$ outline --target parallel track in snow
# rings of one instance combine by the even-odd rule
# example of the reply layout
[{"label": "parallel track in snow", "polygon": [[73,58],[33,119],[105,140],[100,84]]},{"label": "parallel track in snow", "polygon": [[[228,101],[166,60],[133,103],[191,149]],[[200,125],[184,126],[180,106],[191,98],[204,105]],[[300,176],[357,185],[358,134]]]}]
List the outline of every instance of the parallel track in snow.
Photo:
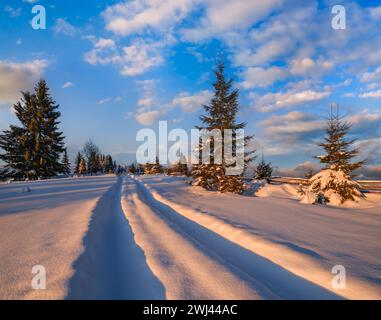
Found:
[{"label": "parallel track in snow", "polygon": [[154,198],[150,192],[141,182],[127,177],[124,185],[122,199],[122,208],[134,234],[134,238],[137,244],[144,252],[149,267],[165,288],[165,296],[169,299],[317,299],[336,299],[340,298],[333,293],[297,276],[264,258],[226,239],[206,228],[186,218],[165,204]]}]

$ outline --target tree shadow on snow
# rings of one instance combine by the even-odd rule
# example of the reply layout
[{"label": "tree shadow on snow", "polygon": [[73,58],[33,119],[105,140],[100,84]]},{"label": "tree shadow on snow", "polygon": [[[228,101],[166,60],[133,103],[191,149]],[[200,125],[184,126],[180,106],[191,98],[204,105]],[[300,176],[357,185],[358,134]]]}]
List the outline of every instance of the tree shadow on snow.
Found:
[{"label": "tree shadow on snow", "polygon": [[[180,232],[185,233],[199,249],[215,260],[221,262],[236,275],[245,281],[255,289],[266,299],[321,299],[334,300],[343,298],[330,291],[294,274],[269,260],[246,249],[236,244],[183,216],[165,204],[155,199],[149,191],[144,186],[141,182],[135,180],[139,190],[144,199],[158,215],[164,217],[165,220],[173,222],[173,226]],[[221,281],[221,279],[216,279],[216,281]]]}]

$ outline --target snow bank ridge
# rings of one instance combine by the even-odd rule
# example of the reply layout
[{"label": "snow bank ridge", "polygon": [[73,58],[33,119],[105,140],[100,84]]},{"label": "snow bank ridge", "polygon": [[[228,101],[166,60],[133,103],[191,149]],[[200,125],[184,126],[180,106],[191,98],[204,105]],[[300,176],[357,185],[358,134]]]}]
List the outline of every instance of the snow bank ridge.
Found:
[{"label": "snow bank ridge", "polygon": [[225,238],[261,256],[266,258],[296,275],[308,280],[345,298],[352,299],[381,299],[381,295],[376,287],[372,287],[368,284],[356,279],[351,279],[347,281],[347,286],[346,290],[337,290],[333,289],[331,283],[333,276],[331,272],[319,262],[319,260],[295,251],[285,246],[265,240],[253,234],[246,230],[229,224],[215,216],[211,216],[173,202],[164,197],[149,186],[137,178],[134,179],[151,194],[153,198],[171,208],[178,213]]}]

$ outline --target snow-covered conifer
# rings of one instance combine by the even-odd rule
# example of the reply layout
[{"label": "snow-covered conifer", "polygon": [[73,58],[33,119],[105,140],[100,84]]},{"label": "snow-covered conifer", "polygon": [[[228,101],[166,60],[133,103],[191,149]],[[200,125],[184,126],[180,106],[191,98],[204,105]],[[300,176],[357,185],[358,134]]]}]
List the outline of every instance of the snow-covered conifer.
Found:
[{"label": "snow-covered conifer", "polygon": [[326,154],[317,157],[321,163],[325,164],[325,168],[321,171],[309,179],[306,195],[302,201],[306,201],[311,203],[329,203],[342,204],[346,201],[358,201],[363,195],[360,190],[360,186],[357,182],[353,180],[353,171],[359,168],[363,165],[364,161],[351,162],[351,159],[359,154],[359,149],[350,147],[355,143],[356,139],[347,139],[351,125],[344,121],[340,116],[338,111],[334,114],[331,107],[330,117],[329,117],[326,130],[327,136],[324,143],[318,144],[326,150]]},{"label": "snow-covered conifer", "polygon": [[[199,129],[205,129],[210,131],[216,129],[220,130],[221,134],[220,141],[216,141],[216,137],[210,141],[206,139],[201,139],[197,152],[199,153],[200,163],[193,166],[192,172],[193,184],[209,190],[218,190],[222,192],[229,192],[242,193],[244,189],[244,183],[242,179],[244,170],[249,162],[253,160],[253,155],[254,151],[246,151],[244,155],[244,167],[241,174],[228,176],[226,170],[228,168],[236,165],[236,163],[231,164],[222,149],[221,156],[223,158],[221,163],[215,161],[216,153],[221,151],[216,149],[219,144],[223,146],[226,139],[224,132],[225,128],[234,131],[245,128],[245,123],[237,123],[236,118],[239,107],[238,98],[239,94],[238,90],[232,88],[232,80],[226,80],[224,73],[224,65],[220,62],[215,72],[216,80],[213,85],[214,89],[214,95],[209,105],[204,105],[205,114],[200,117],[203,126],[196,127]],[[210,163],[202,163],[202,152],[206,149],[206,144],[210,144]],[[231,142],[234,154],[238,141],[233,133],[233,137]],[[253,136],[246,136],[242,142],[246,148]]]}]

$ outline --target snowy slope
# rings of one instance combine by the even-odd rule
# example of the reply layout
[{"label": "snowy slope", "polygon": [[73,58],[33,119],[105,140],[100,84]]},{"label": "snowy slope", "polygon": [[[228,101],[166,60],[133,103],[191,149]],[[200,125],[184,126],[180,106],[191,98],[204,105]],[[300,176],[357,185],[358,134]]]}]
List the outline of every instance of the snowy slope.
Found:
[{"label": "snowy slope", "polygon": [[[24,183],[0,184],[0,299],[63,299],[67,293],[69,280],[75,273],[72,264],[83,251],[82,239],[86,233],[91,215],[99,197],[115,182],[115,177],[90,177],[78,179],[62,179]],[[43,265],[47,273],[47,290],[32,290],[31,285],[33,265]],[[22,193],[25,187],[31,188],[30,192]]]},{"label": "snowy slope", "polygon": [[153,197],[151,193],[138,181],[127,177],[123,203],[123,209],[131,225],[137,243],[142,249],[147,257],[147,262],[153,272],[162,283],[166,291],[166,298],[171,299],[320,299],[338,299],[336,295],[306,280],[296,276],[279,266],[232,242],[185,217]]},{"label": "snowy slope", "polygon": [[[380,199],[369,200],[365,208],[339,209],[329,207],[325,208],[300,204],[294,197],[295,191],[292,187],[267,186],[259,192],[262,197],[247,197],[209,192],[187,185],[183,178],[159,176],[128,177],[103,176],[20,183],[0,184],[0,299],[247,299],[305,299],[380,298]],[[330,286],[332,265],[343,264],[348,272],[347,290],[334,292]],[[43,265],[47,272],[47,289],[37,291],[31,289],[32,269],[33,265]]]},{"label": "snowy slope", "polygon": [[346,298],[381,298],[381,232],[381,197],[372,202],[368,201],[368,208],[341,208],[323,207],[300,204],[290,186],[273,186],[261,191],[261,197],[245,197],[229,194],[212,193],[187,185],[185,180],[181,178],[159,176],[155,177],[143,176],[139,178],[155,198],[187,218],[260,255],[285,268],[293,273],[331,290],[331,268],[335,265],[343,265],[347,271],[347,289],[336,292]]}]

